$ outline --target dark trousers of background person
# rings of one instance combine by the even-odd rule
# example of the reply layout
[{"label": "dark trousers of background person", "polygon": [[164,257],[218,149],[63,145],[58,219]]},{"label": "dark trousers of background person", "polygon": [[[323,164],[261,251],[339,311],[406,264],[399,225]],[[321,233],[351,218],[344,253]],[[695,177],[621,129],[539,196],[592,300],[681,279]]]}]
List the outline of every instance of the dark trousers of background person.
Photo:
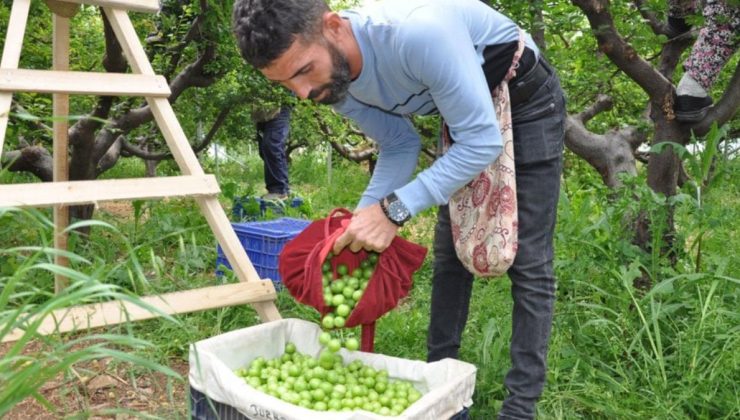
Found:
[{"label": "dark trousers of background person", "polygon": [[[539,84],[526,101],[512,105],[512,114],[518,206],[519,244],[516,258],[508,272],[513,300],[512,331],[510,353],[512,366],[504,381],[509,393],[499,414],[499,419],[527,419],[535,417],[535,403],[543,391],[546,373],[546,359],[555,299],[555,279],[553,269],[553,239],[562,168],[565,120],[565,99],[558,79],[552,68],[541,59]],[[457,358],[463,330],[467,319],[473,281],[473,276],[459,261],[453,245],[448,206],[440,206],[434,241],[434,267],[431,312],[428,340],[428,360],[433,361],[448,357]]]},{"label": "dark trousers of background person", "polygon": [[286,151],[286,144],[290,128],[290,120],[292,108],[289,106],[283,106],[277,116],[271,120],[256,123],[257,138],[259,145],[259,153],[264,165],[264,176],[266,188],[268,193],[285,194],[289,193],[289,186],[288,167]]}]

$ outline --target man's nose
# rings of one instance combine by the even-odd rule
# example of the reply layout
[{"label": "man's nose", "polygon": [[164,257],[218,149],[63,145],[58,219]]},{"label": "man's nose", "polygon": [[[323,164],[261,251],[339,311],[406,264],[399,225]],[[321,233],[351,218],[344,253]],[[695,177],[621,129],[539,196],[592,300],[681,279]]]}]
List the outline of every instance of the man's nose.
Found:
[{"label": "man's nose", "polygon": [[308,98],[312,89],[309,83],[294,83],[287,87],[296,94],[299,98],[304,99]]}]

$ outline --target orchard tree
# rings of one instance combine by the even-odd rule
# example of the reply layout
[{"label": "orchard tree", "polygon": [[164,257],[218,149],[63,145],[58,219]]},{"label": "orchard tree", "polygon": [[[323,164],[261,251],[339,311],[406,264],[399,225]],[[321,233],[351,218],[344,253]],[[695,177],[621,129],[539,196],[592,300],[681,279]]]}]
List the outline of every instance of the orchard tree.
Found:
[{"label": "orchard tree", "polygon": [[[740,100],[740,73],[737,65],[727,70],[734,75],[724,88],[720,98],[703,120],[691,125],[678,122],[673,111],[675,92],[673,82],[674,74],[681,63],[682,53],[692,46],[694,38],[691,33],[669,40],[662,7],[656,8],[641,0],[621,4],[604,0],[572,0],[587,17],[592,33],[598,44],[598,51],[606,56],[617,69],[637,84],[647,97],[641,123],[651,128],[649,138],[642,133],[639,124],[629,125],[602,135],[595,135],[584,128],[585,124],[596,115],[612,107],[613,99],[605,95],[598,96],[592,106],[569,118],[568,144],[571,149],[591,163],[600,173],[609,186],[618,184],[616,174],[620,172],[634,172],[634,150],[647,139],[652,145],[668,141],[684,145],[690,141],[692,131],[697,137],[705,135],[714,122],[722,126],[736,114]],[[670,148],[664,148],[661,152],[648,155],[647,182],[652,189],[668,196],[675,194],[678,186],[681,163],[676,153]],[[645,35],[645,29],[637,25],[647,27],[652,34]],[[645,39],[651,37],[656,41],[646,44]]]},{"label": "orchard tree", "polygon": [[[568,116],[567,139],[568,147],[595,167],[609,187],[618,185],[618,173],[636,174],[636,149],[646,141],[653,146],[666,141],[684,146],[688,144],[693,135],[700,138],[708,133],[713,124],[722,126],[734,117],[740,103],[740,65],[726,65],[724,78],[714,93],[719,99],[702,120],[691,125],[677,122],[674,112],[675,89],[672,81],[682,62],[683,54],[693,45],[692,32],[669,40],[665,16],[665,2],[649,2],[641,0],[630,2],[610,2],[606,0],[573,0],[573,4],[577,6],[588,19],[591,34],[596,40],[599,54],[606,55],[615,70],[629,78],[643,93],[644,101],[627,98],[637,105],[644,104],[640,112],[633,115],[633,122],[600,134],[592,132],[587,128],[588,121],[598,114],[612,107],[614,99],[606,95],[596,95],[592,104],[579,113]],[[647,169],[647,184],[653,191],[668,197],[675,195],[686,173],[676,149],[669,147],[653,148],[646,157]],[[650,222],[641,214],[635,224],[637,242],[644,248],[650,248]],[[665,237],[670,247],[674,232],[672,207],[666,212],[668,220],[658,221],[668,226]],[[694,180],[699,183],[705,180]]]}]

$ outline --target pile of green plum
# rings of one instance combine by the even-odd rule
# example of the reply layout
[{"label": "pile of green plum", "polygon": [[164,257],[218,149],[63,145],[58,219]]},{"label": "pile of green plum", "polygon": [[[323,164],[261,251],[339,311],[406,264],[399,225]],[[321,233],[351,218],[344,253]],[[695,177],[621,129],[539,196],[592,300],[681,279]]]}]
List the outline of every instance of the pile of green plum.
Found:
[{"label": "pile of green plum", "polygon": [[[321,318],[321,326],[327,330],[332,330],[345,327],[345,323],[352,311],[360,300],[373,274],[379,258],[377,253],[371,252],[360,264],[360,266],[350,272],[347,264],[338,264],[334,273],[331,262],[333,255],[329,254],[322,266],[322,278],[324,303],[332,310]],[[345,347],[349,350],[356,350],[360,346],[356,338],[350,338],[344,340],[336,338],[332,340],[339,340],[339,345]],[[330,343],[321,342],[326,346]]]},{"label": "pile of green plum", "polygon": [[409,406],[421,397],[421,393],[408,381],[390,379],[387,370],[377,370],[356,359],[345,366],[340,355],[328,348],[323,349],[318,358],[297,352],[295,344],[288,343],[283,354],[275,359],[256,358],[245,368],[237,369],[235,373],[249,385],[258,390],[295,405],[319,411],[344,411],[363,410],[386,416],[398,416]]}]

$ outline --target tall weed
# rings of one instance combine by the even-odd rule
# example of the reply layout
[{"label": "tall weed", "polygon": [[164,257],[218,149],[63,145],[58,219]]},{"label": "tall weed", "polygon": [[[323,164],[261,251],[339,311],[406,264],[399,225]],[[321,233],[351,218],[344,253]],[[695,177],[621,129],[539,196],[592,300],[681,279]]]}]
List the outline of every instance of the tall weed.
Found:
[{"label": "tall weed", "polygon": [[[727,250],[713,244],[714,227],[721,226],[729,209],[719,210],[715,203],[728,200],[724,193],[704,190],[701,207],[708,210],[699,216],[693,194],[682,193],[670,199],[657,196],[645,187],[644,179],[626,179],[624,189],[610,194],[572,177],[561,199],[556,244],[556,267],[559,279],[558,300],[550,356],[550,381],[540,405],[541,418],[732,418],[739,415],[736,378],[740,373],[737,352],[727,350],[740,347],[740,296],[737,270],[729,270]],[[665,227],[658,222],[653,226],[651,250],[646,252],[633,245],[633,229],[625,221],[642,211],[653,221],[662,221],[670,206],[675,208],[679,232],[673,244],[675,261],[655,251],[667,246],[662,240]],[[698,269],[691,251],[698,231],[706,230],[705,248],[716,251]],[[719,162],[718,174],[736,171],[737,162]],[[646,290],[635,287],[635,281],[646,276],[651,280],[652,287]]]},{"label": "tall weed", "polygon": [[[0,416],[9,412],[15,404],[29,397],[34,398],[52,413],[57,411],[39,390],[44,384],[62,374],[70,374],[74,366],[82,362],[106,357],[161,373],[173,378],[182,379],[172,369],[135,354],[154,345],[129,334],[100,333],[63,337],[58,334],[44,335],[41,330],[42,321],[54,311],[76,305],[117,299],[154,311],[156,310],[133,295],[126,293],[119,287],[104,283],[108,270],[72,252],[61,251],[50,247],[51,224],[43,214],[36,212],[24,212],[12,209],[0,209],[0,226],[6,227],[23,224],[37,228],[38,237],[43,239],[42,244],[37,246],[0,247],[0,260],[4,268],[0,274],[0,339],[10,338],[15,330],[23,331],[19,336],[12,335],[15,340],[0,357]],[[70,286],[58,294],[53,294],[53,279],[55,274],[61,274],[70,279]],[[66,257],[75,265],[87,266],[89,273],[54,264],[54,257],[61,254]],[[29,350],[32,343],[37,344],[38,350]],[[38,278],[45,279],[46,285],[39,284]],[[80,224],[69,226],[74,230]],[[169,321],[174,322],[172,318],[165,316]]]}]

